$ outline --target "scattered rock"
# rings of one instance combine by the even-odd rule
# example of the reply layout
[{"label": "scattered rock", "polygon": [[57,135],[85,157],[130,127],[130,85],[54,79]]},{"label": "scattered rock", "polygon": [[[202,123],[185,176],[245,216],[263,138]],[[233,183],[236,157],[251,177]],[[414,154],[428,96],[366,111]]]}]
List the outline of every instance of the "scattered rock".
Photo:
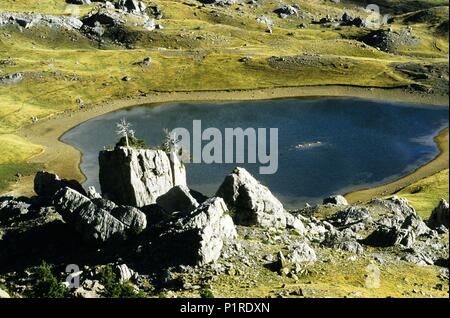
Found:
[{"label": "scattered rock", "polygon": [[0,288],[0,299],[3,299],[10,298],[10,296],[7,292]]}]

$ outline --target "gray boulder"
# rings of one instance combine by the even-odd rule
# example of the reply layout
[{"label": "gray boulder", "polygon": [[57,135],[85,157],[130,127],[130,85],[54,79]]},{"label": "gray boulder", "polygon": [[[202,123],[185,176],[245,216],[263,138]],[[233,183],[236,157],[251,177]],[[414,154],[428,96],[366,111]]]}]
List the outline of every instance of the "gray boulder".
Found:
[{"label": "gray boulder", "polygon": [[236,223],[244,225],[258,225],[262,227],[286,228],[286,213],[280,201],[273,196],[269,189],[261,184],[248,172],[242,168],[235,168],[231,174],[227,176],[217,192],[216,196],[223,198],[229,208],[234,209],[234,219]]},{"label": "gray boulder", "polygon": [[435,229],[442,227],[442,226],[448,229],[449,227],[449,222],[450,218],[449,213],[449,204],[445,199],[441,199],[438,205],[434,208],[428,221],[428,225],[432,228],[437,228]]},{"label": "gray boulder", "polygon": [[199,204],[195,198],[191,194],[189,189],[185,186],[175,186],[163,195],[157,198],[156,203],[166,211],[167,213],[180,212],[187,214],[191,212],[197,208]]},{"label": "gray boulder", "polygon": [[55,194],[53,203],[57,212],[61,214],[65,222],[74,227],[81,235],[88,242],[102,243],[117,240],[124,240],[131,236],[140,233],[146,226],[146,215],[132,207],[127,207],[119,206],[109,211],[99,206],[93,201],[73,189],[66,187]]},{"label": "gray boulder", "polygon": [[60,28],[70,30],[78,30],[82,27],[83,23],[78,19],[74,17],[70,17],[49,15],[40,14],[36,13],[20,12],[0,12],[0,27],[4,25],[17,25],[23,28],[31,28],[35,26],[45,26],[55,28]]},{"label": "gray boulder", "polygon": [[19,199],[11,197],[0,197],[0,225],[8,222],[20,216],[28,214],[31,207],[31,204],[26,200]]},{"label": "gray boulder", "polygon": [[206,201],[188,216],[178,220],[174,223],[168,225],[168,231],[161,235],[159,246],[165,253],[169,253],[170,261],[173,263],[178,256],[177,262],[184,265],[202,265],[216,261],[220,256],[224,244],[232,242],[236,238],[237,234],[232,218],[228,214],[228,209],[223,199],[215,197]]},{"label": "gray boulder", "polygon": [[323,200],[323,204],[327,204],[342,205],[348,205],[348,203],[346,199],[341,195],[336,195],[328,197]]},{"label": "gray boulder", "polygon": [[289,254],[287,258],[291,264],[295,264],[314,263],[317,259],[317,257],[315,252],[306,242],[302,242],[295,246],[293,252]]},{"label": "gray boulder", "polygon": [[119,204],[141,207],[155,203],[157,198],[166,193],[174,186],[179,185],[186,185],[185,172],[180,172],[185,170],[184,166],[179,162],[171,162],[170,157],[164,152],[159,150],[136,149],[128,147],[117,147],[113,150],[109,150],[101,151],[99,155],[100,172],[99,175],[101,189],[103,196]]},{"label": "gray boulder", "polygon": [[14,84],[18,83],[22,81],[24,77],[22,73],[12,73],[14,74],[10,74],[3,76],[0,77],[0,84]]},{"label": "gray boulder", "polygon": [[83,195],[87,195],[80,183],[75,180],[71,180],[61,179],[58,175],[44,171],[40,171],[36,173],[34,180],[34,190],[37,195],[47,198],[51,198],[57,192],[64,187],[68,187],[82,194]]},{"label": "gray boulder", "polygon": [[334,226],[340,228],[349,228],[353,230],[359,230],[362,225],[372,224],[373,220],[367,208],[359,207],[353,206],[355,207],[350,207],[342,211],[336,213],[327,219],[327,221]]}]

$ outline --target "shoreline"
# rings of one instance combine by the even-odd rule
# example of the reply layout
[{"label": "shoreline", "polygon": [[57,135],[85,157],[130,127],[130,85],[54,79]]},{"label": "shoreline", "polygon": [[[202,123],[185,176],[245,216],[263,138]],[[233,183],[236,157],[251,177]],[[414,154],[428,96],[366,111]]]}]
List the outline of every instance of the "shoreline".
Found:
[{"label": "shoreline", "polygon": [[[68,131],[88,120],[118,110],[135,106],[176,102],[199,101],[226,101],[249,100],[262,100],[284,98],[344,97],[401,102],[448,107],[448,96],[431,96],[408,92],[403,89],[369,88],[346,86],[332,86],[289,87],[249,90],[206,91],[182,92],[154,92],[141,96],[137,96],[107,101],[93,105],[86,106],[82,109],[66,111],[41,120],[35,124],[31,124],[18,130],[18,134],[31,142],[43,146],[43,151],[29,159],[27,163],[44,163],[44,169],[48,170],[57,174],[62,178],[73,179],[83,182],[85,178],[80,168],[82,154],[76,148],[61,141],[60,138]],[[346,195],[351,202],[359,201],[374,193],[381,193],[388,189],[395,188],[397,192],[399,184],[406,186],[405,182],[415,181],[418,176],[425,177],[433,174],[444,165],[448,166],[448,129],[446,129],[446,139],[440,143],[447,143],[447,147],[438,144],[440,152],[437,157],[408,175],[394,182],[368,189],[351,192]],[[33,195],[33,176],[26,176],[10,186],[6,193],[12,195]],[[444,159],[438,160],[438,166],[435,162],[439,157]],[[396,187],[389,186],[396,183]]]}]

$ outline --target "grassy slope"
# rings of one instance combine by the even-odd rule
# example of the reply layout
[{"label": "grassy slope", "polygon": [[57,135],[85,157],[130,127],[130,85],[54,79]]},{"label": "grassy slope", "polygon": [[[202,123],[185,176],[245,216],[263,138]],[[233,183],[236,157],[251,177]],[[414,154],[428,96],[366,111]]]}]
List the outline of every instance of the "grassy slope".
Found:
[{"label": "grassy slope", "polygon": [[439,202],[441,198],[449,200],[449,170],[447,169],[437,174],[419,181],[407,187],[398,193],[397,195],[408,199],[421,217],[427,219],[433,209]]},{"label": "grassy slope", "polygon": [[[106,100],[138,95],[149,91],[246,89],[268,87],[336,84],[347,85],[387,87],[396,87],[411,84],[412,80],[391,68],[390,63],[414,61],[420,64],[447,60],[448,46],[440,38],[437,47],[433,45],[432,29],[425,25],[415,26],[415,30],[424,40],[421,46],[412,51],[407,50],[394,54],[380,52],[373,48],[363,46],[351,38],[365,31],[355,28],[329,29],[314,24],[305,29],[297,29],[301,19],[279,19],[271,11],[279,5],[276,1],[267,0],[258,8],[234,6],[222,8],[202,7],[196,0],[178,1],[150,1],[159,4],[164,11],[163,30],[147,32],[130,25],[139,38],[131,49],[108,45],[98,49],[98,43],[90,41],[78,33],[45,28],[20,31],[17,27],[2,27],[0,34],[0,59],[12,58],[16,62],[15,66],[0,67],[0,75],[21,71],[26,74],[26,79],[18,85],[0,85],[0,139],[9,155],[0,155],[0,180],[11,179],[15,173],[12,164],[26,165],[27,159],[42,150],[40,145],[31,145],[25,140],[20,140],[16,134],[18,129],[31,123],[31,117],[43,118],[62,111],[80,107],[74,102],[78,98],[83,99],[88,106]],[[76,7],[80,15],[84,15],[95,6],[67,6],[64,0],[27,1],[23,0],[5,0],[0,3],[0,11],[29,11],[68,16]],[[358,15],[367,15],[358,4],[348,1],[342,4],[335,4],[325,1],[314,0],[310,1],[295,1],[306,11],[318,17],[328,15],[339,18],[346,9]],[[284,68],[274,68],[267,62],[270,56],[296,56],[304,53],[321,55],[320,63],[312,58],[301,65]],[[275,21],[274,34],[264,33],[265,27],[255,21],[256,16],[266,15]],[[146,69],[132,64],[148,56],[152,57],[153,63]],[[250,63],[239,63],[238,58],[248,55],[254,57]],[[420,1],[425,4],[442,5],[442,1]],[[126,75],[134,79],[129,82],[120,81]],[[394,24],[394,28],[400,27],[401,19]],[[310,24],[311,14],[304,21]]]}]

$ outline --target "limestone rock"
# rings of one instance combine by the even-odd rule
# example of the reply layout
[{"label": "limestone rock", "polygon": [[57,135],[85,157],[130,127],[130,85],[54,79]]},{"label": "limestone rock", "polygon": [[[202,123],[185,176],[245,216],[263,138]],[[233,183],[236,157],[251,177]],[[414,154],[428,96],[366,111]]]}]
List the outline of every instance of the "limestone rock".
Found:
[{"label": "limestone rock", "polygon": [[314,263],[317,259],[317,257],[315,252],[306,242],[302,242],[295,246],[293,251],[292,253],[288,255],[288,260],[293,264]]},{"label": "limestone rock", "polygon": [[244,168],[235,168],[231,175],[227,176],[215,195],[223,198],[227,205],[235,210],[234,218],[236,223],[246,225],[258,225],[262,227],[286,228],[286,215],[283,206],[279,200],[275,198],[268,188],[262,185],[249,173]]},{"label": "limestone rock", "polygon": [[344,205],[348,205],[348,203],[346,199],[341,195],[334,195],[336,196],[331,196],[326,198],[323,200],[323,204],[327,204]]},{"label": "limestone rock", "polygon": [[61,214],[65,222],[74,227],[81,235],[88,242],[102,243],[117,240],[123,240],[133,235],[141,232],[146,226],[146,215],[135,208],[131,207],[118,206],[111,210],[107,210],[85,196],[74,190],[67,187],[62,189],[55,195],[54,202],[56,211]]},{"label": "limestone rock", "polygon": [[177,263],[188,265],[202,265],[216,261],[220,257],[222,249],[225,243],[231,242],[236,238],[237,234],[232,218],[228,214],[228,209],[222,198],[214,197],[206,201],[189,215],[179,220],[174,224],[168,224],[168,232],[161,234],[159,246],[167,253],[171,253],[170,261],[175,261],[174,258],[178,257]]},{"label": "limestone rock", "polygon": [[80,183],[75,180],[69,180],[61,179],[58,175],[44,171],[40,171],[35,175],[34,182],[34,190],[36,194],[43,197],[50,198],[57,192],[61,189],[65,187],[69,187],[82,194],[87,195]]},{"label": "limestone rock", "polygon": [[434,208],[428,221],[428,225],[432,228],[439,228],[443,226],[448,229],[449,227],[449,222],[450,218],[449,213],[449,204],[445,199],[441,199],[438,205]]},{"label": "limestone rock", "polygon": [[120,282],[123,283],[128,281],[132,278],[135,273],[132,269],[131,269],[125,264],[121,264],[113,267],[113,270],[119,279]]},{"label": "limestone rock", "polygon": [[29,201],[25,199],[16,198],[10,197],[0,197],[0,225],[10,221],[22,215],[28,214],[31,207],[31,205]]},{"label": "limestone rock", "polygon": [[158,205],[164,209],[167,213],[180,212],[187,214],[191,212],[197,208],[199,204],[195,198],[191,194],[189,189],[185,186],[175,186],[162,196],[158,197],[156,201]]},{"label": "limestone rock", "polygon": [[180,185],[186,185],[186,180],[181,178],[179,173],[177,173],[178,179],[174,180],[174,170],[180,171],[185,169],[180,162],[171,162],[169,156],[164,152],[160,150],[135,149],[128,147],[117,147],[113,150],[109,150],[101,151],[99,156],[100,170],[99,178],[103,196],[119,204],[141,207],[155,203],[157,198],[169,191],[173,186]]}]

